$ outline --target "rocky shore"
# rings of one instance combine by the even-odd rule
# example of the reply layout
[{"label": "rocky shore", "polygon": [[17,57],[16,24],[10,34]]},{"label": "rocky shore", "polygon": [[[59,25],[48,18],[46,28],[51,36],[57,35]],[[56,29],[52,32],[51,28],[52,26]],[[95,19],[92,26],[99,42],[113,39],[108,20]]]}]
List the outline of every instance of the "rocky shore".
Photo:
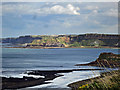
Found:
[{"label": "rocky shore", "polygon": [[[46,82],[44,81],[52,80],[58,77],[62,76],[64,76],[59,73],[68,73],[74,71],[88,71],[101,70],[105,70],[103,69],[91,69],[87,68],[89,69],[79,69],[63,70],[32,70],[28,72],[26,71],[25,73],[29,75],[35,75],[44,76],[44,78],[36,78],[23,76],[23,78],[6,77],[2,77],[2,89],[18,89],[28,87],[39,85],[46,84],[46,83],[50,83],[51,82]],[[95,66],[102,67],[107,68],[105,67],[114,68],[119,68],[120,66],[120,55],[115,54],[111,53],[101,53],[99,57],[96,61],[91,62],[87,64],[78,64],[75,66]],[[102,73],[100,77],[93,78],[93,79],[89,79],[73,83],[68,85],[70,87],[74,90],[78,90],[78,88],[79,86],[87,83],[89,84],[92,81],[90,80],[94,80],[93,81],[103,77],[104,76]],[[73,89],[76,87],[77,87],[77,89]]]},{"label": "rocky shore", "polygon": [[44,78],[36,78],[23,76],[23,78],[18,78],[10,77],[6,78],[8,77],[2,77],[2,89],[18,89],[28,87],[39,85],[49,83],[51,82],[46,82],[44,81],[52,80],[58,77],[62,76],[64,76],[59,73],[68,73],[74,71],[82,71],[97,70],[104,70],[102,69],[73,69],[71,70],[42,70],[44,71],[38,70],[33,70],[29,72],[25,72],[26,74],[31,75],[37,75],[44,76]]}]

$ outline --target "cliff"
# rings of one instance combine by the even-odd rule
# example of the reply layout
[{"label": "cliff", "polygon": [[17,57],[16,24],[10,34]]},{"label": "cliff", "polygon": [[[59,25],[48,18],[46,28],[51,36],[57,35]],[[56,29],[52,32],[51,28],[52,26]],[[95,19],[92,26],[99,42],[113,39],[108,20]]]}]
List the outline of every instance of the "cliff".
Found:
[{"label": "cliff", "polygon": [[52,36],[44,35],[34,35],[22,36],[15,38],[3,38],[1,42],[4,43],[10,43],[15,45],[19,45],[29,47],[74,47],[89,46],[97,46],[95,47],[104,46],[114,47],[118,47],[120,46],[119,43],[119,39],[120,35],[103,34],[102,34],[83,34],[79,35],[53,35],[55,36],[51,35]]},{"label": "cliff", "polygon": [[98,58],[98,59],[92,62],[85,64],[76,64],[76,66],[92,66],[105,67],[113,68],[120,67],[120,54],[106,53],[101,53]]}]

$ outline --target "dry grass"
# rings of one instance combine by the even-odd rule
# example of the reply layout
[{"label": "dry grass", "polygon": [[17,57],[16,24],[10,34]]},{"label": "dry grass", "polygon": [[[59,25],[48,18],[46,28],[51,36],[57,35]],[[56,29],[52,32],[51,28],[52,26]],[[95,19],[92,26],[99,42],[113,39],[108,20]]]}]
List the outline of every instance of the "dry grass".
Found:
[{"label": "dry grass", "polygon": [[[105,72],[100,75],[102,76],[95,78],[90,78],[90,79],[77,82],[70,85],[70,88],[71,86],[73,90],[81,90],[81,88],[87,89],[90,90],[95,90],[99,89],[102,90],[100,89],[105,90],[103,89],[107,90],[105,89],[110,90],[119,90],[120,88],[120,69],[116,70],[112,70],[112,69],[113,68],[109,69],[106,67],[105,66],[102,62],[101,64],[98,60],[99,67],[100,69],[104,68],[105,70]],[[110,67],[111,67],[108,61],[106,59],[106,61],[109,66]],[[90,71],[92,71],[95,76],[97,74],[92,70]],[[116,67],[115,64],[114,67]]]}]

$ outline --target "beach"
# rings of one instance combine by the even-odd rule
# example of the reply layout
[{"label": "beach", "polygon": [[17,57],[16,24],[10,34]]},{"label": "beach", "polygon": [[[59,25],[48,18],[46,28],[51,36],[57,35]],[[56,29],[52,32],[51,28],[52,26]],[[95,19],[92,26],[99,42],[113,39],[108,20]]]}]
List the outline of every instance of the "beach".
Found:
[{"label": "beach", "polygon": [[[37,70],[28,72],[27,74],[30,75],[39,75],[37,76],[41,75],[39,76],[44,76],[44,78],[39,78],[31,77],[23,76],[23,78],[17,78],[13,77],[5,78],[7,77],[2,77],[2,88],[5,89],[12,89],[10,88],[15,89],[30,87],[34,88],[36,88],[31,86],[33,86],[42,85],[51,83],[50,80],[52,80],[59,77],[64,76],[64,75],[60,73],[68,73],[66,74],[71,73],[74,71],[81,71],[86,72],[84,71],[88,72],[92,70],[104,70],[102,69],[75,69],[73,70],[51,70],[45,71],[47,70],[43,71]],[[44,81],[48,81],[49,82],[46,82]],[[39,87],[40,89],[40,86]]]}]

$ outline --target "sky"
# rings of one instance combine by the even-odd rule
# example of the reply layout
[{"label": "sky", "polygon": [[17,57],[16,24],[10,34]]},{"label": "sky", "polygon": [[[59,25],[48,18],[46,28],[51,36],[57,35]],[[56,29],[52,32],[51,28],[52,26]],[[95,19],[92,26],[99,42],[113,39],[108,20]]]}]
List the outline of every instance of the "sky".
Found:
[{"label": "sky", "polygon": [[2,6],[2,13],[0,16],[2,16],[2,37],[16,37],[24,35],[51,35],[70,34],[76,34],[95,33],[100,33],[113,34],[117,34],[118,32],[118,3],[116,2],[91,2],[93,3],[87,2],[25,2],[4,2],[0,7]]}]

